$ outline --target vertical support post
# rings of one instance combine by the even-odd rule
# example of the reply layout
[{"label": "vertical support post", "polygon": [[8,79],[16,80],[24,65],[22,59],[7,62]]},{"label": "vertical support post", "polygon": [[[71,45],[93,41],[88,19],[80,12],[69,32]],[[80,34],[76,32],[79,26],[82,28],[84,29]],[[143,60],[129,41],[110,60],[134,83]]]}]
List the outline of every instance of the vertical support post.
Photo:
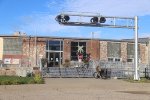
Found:
[{"label": "vertical support post", "polygon": [[40,71],[42,71],[42,60],[41,62],[42,58],[40,58]]},{"label": "vertical support post", "polygon": [[94,36],[94,32],[91,32],[91,50],[90,48],[91,60],[93,57],[92,58],[93,47],[93,42]]},{"label": "vertical support post", "polygon": [[31,36],[29,36],[29,56],[28,63],[28,67],[32,67],[30,66],[31,62],[30,59],[31,61],[30,56],[30,44]]},{"label": "vertical support post", "polygon": [[35,36],[35,48],[34,46],[35,50],[35,66],[39,65],[37,63],[37,36]]},{"label": "vertical support post", "polygon": [[61,45],[61,39],[59,45],[60,43],[60,46],[59,57],[58,61],[59,59],[59,67],[61,67],[61,47],[62,43]]},{"label": "vertical support post", "polygon": [[139,17],[135,16],[135,58],[134,62],[135,68],[134,80],[140,80],[140,78],[138,74],[138,18]]}]

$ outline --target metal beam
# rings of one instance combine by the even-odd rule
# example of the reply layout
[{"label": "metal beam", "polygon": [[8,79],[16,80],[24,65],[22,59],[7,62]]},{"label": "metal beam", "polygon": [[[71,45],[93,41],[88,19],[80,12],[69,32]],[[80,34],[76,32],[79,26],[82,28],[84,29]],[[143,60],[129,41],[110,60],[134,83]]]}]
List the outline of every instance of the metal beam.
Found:
[{"label": "metal beam", "polygon": [[59,14],[64,15],[74,16],[87,17],[99,17],[112,18],[125,19],[130,19],[134,20],[134,17],[128,17],[114,16],[102,16],[101,14],[97,13],[83,12],[78,13],[76,12],[63,12]]},{"label": "metal beam", "polygon": [[135,16],[135,61],[134,59],[135,63],[135,71],[134,80],[140,80],[139,74],[138,73],[138,68],[139,70],[138,65],[138,18],[139,17]]},{"label": "metal beam", "polygon": [[134,26],[130,26],[120,25],[114,25],[104,24],[94,23],[80,22],[61,22],[60,24],[68,26],[83,26],[96,27],[102,27],[115,28],[123,28],[134,29]]}]

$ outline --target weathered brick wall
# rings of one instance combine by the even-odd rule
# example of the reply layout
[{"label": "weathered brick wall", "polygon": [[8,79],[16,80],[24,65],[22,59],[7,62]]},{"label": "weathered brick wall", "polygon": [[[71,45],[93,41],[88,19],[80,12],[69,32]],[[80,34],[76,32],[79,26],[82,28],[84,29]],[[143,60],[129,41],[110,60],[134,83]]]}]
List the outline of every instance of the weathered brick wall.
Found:
[{"label": "weathered brick wall", "polygon": [[63,61],[64,63],[65,59],[71,60],[70,56],[71,58],[71,40],[69,39],[64,39],[63,46],[64,44],[63,49]]},{"label": "weathered brick wall", "polygon": [[0,60],[4,59],[3,58],[3,48],[4,44],[3,46],[4,42],[3,44],[3,38],[0,37]]},{"label": "weathered brick wall", "polygon": [[92,44],[91,40],[87,40],[86,45],[86,51],[88,54],[91,53],[92,49],[91,46],[91,42]]},{"label": "weathered brick wall", "polygon": [[90,40],[88,41],[87,42],[87,46],[86,50],[87,48],[87,53],[90,53],[91,55],[91,59],[98,60],[100,59],[100,49],[99,40]]},{"label": "weathered brick wall", "polygon": [[4,75],[13,76],[11,75],[15,76],[16,74],[16,68],[14,67],[11,67],[7,68],[0,68],[0,75]]},{"label": "weathered brick wall", "polygon": [[18,67],[14,66],[12,67],[6,67],[0,68],[0,75],[4,75],[13,76],[19,76],[26,77],[27,73],[31,72],[30,73],[34,70],[30,67]]},{"label": "weathered brick wall", "polygon": [[[23,42],[23,55],[25,55],[24,58],[21,58],[27,62],[24,63],[28,64],[30,64],[26,66],[33,66],[35,61],[34,59],[34,55],[33,57],[35,50],[34,52],[34,47],[33,40],[32,39],[28,40],[30,39],[25,39]],[[27,60],[25,60],[25,59],[26,59]]]},{"label": "weathered brick wall", "polygon": [[43,58],[47,57],[46,56],[46,42],[45,41],[41,41],[37,43],[37,57],[38,59],[40,55],[43,55]]},{"label": "weathered brick wall", "polygon": [[127,60],[127,42],[121,42],[121,58],[123,62],[126,62]]},{"label": "weathered brick wall", "polygon": [[100,60],[108,61],[106,60],[108,60],[107,57],[107,41],[100,41]]},{"label": "weathered brick wall", "polygon": [[149,37],[148,46],[148,63],[150,66],[150,39]]},{"label": "weathered brick wall", "polygon": [[26,57],[26,58],[24,56],[24,60],[25,59],[30,59],[28,60],[30,65],[28,66],[35,67],[36,65],[36,59],[38,61],[40,55],[43,55],[44,58],[45,56],[46,51],[45,53],[46,47],[46,42],[42,40],[41,42],[41,40],[37,40],[36,44],[34,38],[32,38],[32,40],[31,38],[29,43],[29,40],[25,40],[24,39],[23,46],[23,55],[27,56]]},{"label": "weathered brick wall", "polygon": [[[70,61],[71,53],[71,41],[86,42],[86,51],[87,53],[91,53],[91,58],[97,60],[103,60],[107,61],[108,60],[107,53],[107,43],[108,41],[91,40],[76,40],[68,39],[64,39],[63,44],[63,61],[64,63],[65,59],[69,59]],[[34,67],[36,63],[36,57],[38,61],[39,58],[39,55],[43,55],[44,58],[46,54],[46,39],[48,38],[42,39],[38,38],[37,41],[37,45],[35,49],[35,38],[32,38],[30,41],[30,43],[28,39],[27,40],[23,42],[23,55],[27,56],[25,57],[30,57],[31,66],[33,66]],[[142,44],[140,44],[140,53],[141,63],[148,63],[148,52],[149,48],[148,50],[146,49],[146,45]],[[121,42],[121,58],[123,62],[126,62],[127,60],[127,42]],[[29,50],[29,46],[30,44],[30,48]],[[146,50],[147,51],[147,55],[146,52]],[[54,40],[53,38],[52,40]]]},{"label": "weathered brick wall", "polygon": [[139,48],[140,50],[140,56],[139,54],[140,58],[141,63],[146,64],[147,63],[146,54],[146,44],[140,44]]}]

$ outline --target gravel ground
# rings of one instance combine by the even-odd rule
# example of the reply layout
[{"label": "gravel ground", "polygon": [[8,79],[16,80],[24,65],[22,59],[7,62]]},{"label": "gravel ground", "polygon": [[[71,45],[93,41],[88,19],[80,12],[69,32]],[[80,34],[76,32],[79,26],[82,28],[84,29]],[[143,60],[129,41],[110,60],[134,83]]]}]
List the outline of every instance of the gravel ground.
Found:
[{"label": "gravel ground", "polygon": [[45,79],[46,83],[44,84],[40,84],[20,85],[0,85],[0,100],[143,100],[150,100],[150,83],[132,83],[126,82],[122,80],[111,79],[107,80],[98,79],[90,78],[47,78]]}]

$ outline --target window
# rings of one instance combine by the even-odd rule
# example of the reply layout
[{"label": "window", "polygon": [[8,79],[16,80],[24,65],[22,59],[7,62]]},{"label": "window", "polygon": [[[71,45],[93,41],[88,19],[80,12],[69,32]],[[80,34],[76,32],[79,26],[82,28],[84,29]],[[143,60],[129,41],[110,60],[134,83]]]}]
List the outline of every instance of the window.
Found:
[{"label": "window", "polygon": [[63,41],[55,40],[48,40],[46,43],[46,57],[48,60],[48,64],[47,62],[48,67],[60,67],[61,63],[62,64],[63,59],[62,55],[63,57]]},{"label": "window", "polygon": [[86,42],[71,42],[71,60],[78,60],[77,54],[79,46],[80,48],[81,46],[83,57],[83,59],[86,58]]},{"label": "window", "polygon": [[20,37],[16,38],[4,38],[4,54],[10,55],[21,54],[22,54],[22,38]]},{"label": "window", "polygon": [[108,58],[109,63],[110,62],[113,62],[113,58]]},{"label": "window", "polygon": [[[127,46],[127,58],[132,59],[134,58],[135,49],[135,45],[132,43],[128,43]],[[140,49],[138,49],[138,55],[140,55]],[[138,45],[138,48],[140,48],[140,45]]]},{"label": "window", "polygon": [[133,62],[133,59],[127,59],[127,62]]},{"label": "window", "polygon": [[122,60],[119,58],[108,58],[108,61],[111,62],[120,62]]},{"label": "window", "polygon": [[120,58],[115,58],[115,62],[120,62]]},{"label": "window", "polygon": [[47,41],[46,46],[46,50],[59,51],[63,51],[63,42],[61,41]]},{"label": "window", "polygon": [[121,44],[117,42],[118,43],[112,42],[108,42],[107,47],[107,56],[110,57],[117,58],[115,57],[120,58],[121,56]]}]

